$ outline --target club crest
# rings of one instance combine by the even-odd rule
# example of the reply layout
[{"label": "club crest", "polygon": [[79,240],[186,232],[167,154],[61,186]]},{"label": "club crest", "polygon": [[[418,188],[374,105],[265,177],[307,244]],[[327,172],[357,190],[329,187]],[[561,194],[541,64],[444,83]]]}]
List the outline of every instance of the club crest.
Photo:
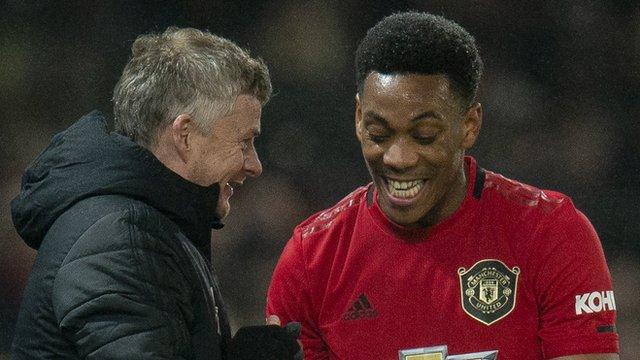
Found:
[{"label": "club crest", "polygon": [[517,291],[517,282],[520,271],[519,267],[515,266],[510,270],[501,260],[489,259],[479,261],[467,270],[463,267],[457,270],[460,280],[460,286],[462,306],[464,311],[470,316],[486,325],[490,325],[503,318],[509,314],[515,307]]}]

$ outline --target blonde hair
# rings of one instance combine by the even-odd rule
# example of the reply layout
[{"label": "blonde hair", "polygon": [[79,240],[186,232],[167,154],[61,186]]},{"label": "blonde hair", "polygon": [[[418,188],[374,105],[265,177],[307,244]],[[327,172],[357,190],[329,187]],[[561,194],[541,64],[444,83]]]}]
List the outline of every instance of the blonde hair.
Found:
[{"label": "blonde hair", "polygon": [[132,45],[132,56],[125,68],[119,81],[115,87],[113,96],[115,124],[115,131],[127,136],[142,145],[148,147],[154,144],[158,133],[173,121],[178,115],[186,113],[192,116],[200,131],[208,133],[213,130],[214,120],[228,113],[231,109],[237,96],[241,94],[249,94],[254,96],[264,105],[270,99],[272,88],[268,68],[260,58],[252,58],[247,51],[228,40],[210,33],[191,28],[179,28],[171,27],[161,34],[150,34],[139,36]]}]

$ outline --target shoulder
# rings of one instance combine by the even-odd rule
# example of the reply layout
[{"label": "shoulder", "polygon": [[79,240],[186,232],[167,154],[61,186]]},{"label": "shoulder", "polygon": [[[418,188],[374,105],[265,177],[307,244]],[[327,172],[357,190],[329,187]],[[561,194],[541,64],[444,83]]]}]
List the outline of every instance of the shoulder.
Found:
[{"label": "shoulder", "polygon": [[[189,286],[183,279],[190,276],[185,265],[188,261],[181,251],[180,244],[172,239],[178,234],[172,230],[172,223],[154,208],[140,201],[119,196],[108,195],[84,200],[72,208],[60,220],[57,240],[68,241],[70,245],[57,269],[53,282],[55,305],[59,308],[72,309],[88,297],[101,296],[104,292],[137,294],[159,299],[167,288],[183,290]],[[80,225],[79,231],[74,230],[64,234],[65,224],[67,229]],[[87,215],[79,219],[77,217],[78,213]]]},{"label": "shoulder", "polygon": [[70,236],[73,243],[62,265],[84,257],[110,254],[112,255],[146,252],[152,251],[167,255],[171,252],[163,239],[169,234],[175,234],[174,224],[154,208],[141,201],[120,196],[110,195],[86,199],[78,203],[63,215],[53,230],[53,237]]},{"label": "shoulder", "polygon": [[543,190],[531,185],[526,184],[503,176],[503,175],[490,171],[484,170],[485,176],[484,187],[482,197],[486,205],[500,207],[513,211],[538,214],[542,216],[560,211],[565,211],[569,209],[575,209],[571,200],[568,196],[556,191],[548,190]]},{"label": "shoulder", "polygon": [[367,190],[370,186],[364,186],[358,188],[331,207],[314,214],[298,225],[293,231],[293,235],[286,245],[281,254],[271,279],[271,284],[268,296],[268,307],[273,311],[278,307],[281,314],[282,307],[291,306],[291,302],[283,299],[293,299],[301,297],[306,290],[312,295],[304,301],[314,302],[321,297],[316,292],[321,288],[314,284],[321,284],[332,268],[328,265],[333,262],[339,252],[340,246],[345,246],[352,233],[362,205],[366,205]]},{"label": "shoulder", "polygon": [[292,236],[285,247],[281,256],[280,263],[305,263],[313,259],[323,258],[330,255],[347,235],[352,232],[362,204],[366,204],[367,191],[370,186],[361,186],[343,198],[331,207],[318,212],[309,217],[294,228]]},{"label": "shoulder", "polygon": [[348,220],[356,215],[361,204],[366,201],[367,192],[369,185],[358,188],[346,196],[331,207],[323,210],[312,215],[296,227],[294,233],[299,235],[301,239],[321,236],[326,233],[328,229],[338,228],[344,225]]},{"label": "shoulder", "polygon": [[518,245],[525,253],[538,254],[543,254],[543,258],[560,248],[568,247],[576,251],[580,249],[596,250],[600,248],[599,238],[589,219],[576,207],[570,197],[557,191],[543,190],[486,170],[486,177],[481,200],[484,216],[490,218],[489,223],[502,228],[512,230],[510,234],[517,234],[512,239],[520,239]]},{"label": "shoulder", "polygon": [[586,236],[598,239],[591,224],[584,214],[577,209],[570,197],[557,191],[545,190],[514,180],[505,177],[499,174],[485,170],[486,175],[483,191],[479,202],[482,216],[484,222],[495,229],[502,229],[511,234],[509,238],[517,242],[518,246],[525,252],[531,250],[522,243],[526,243],[533,247],[541,246],[552,248],[561,242]]}]

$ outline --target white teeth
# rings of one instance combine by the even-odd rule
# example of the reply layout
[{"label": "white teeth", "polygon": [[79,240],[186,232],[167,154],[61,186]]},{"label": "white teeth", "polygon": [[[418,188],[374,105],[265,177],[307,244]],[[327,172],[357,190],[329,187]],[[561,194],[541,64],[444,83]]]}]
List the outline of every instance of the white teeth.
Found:
[{"label": "white teeth", "polygon": [[413,197],[418,194],[418,193],[424,184],[424,180],[404,181],[398,181],[387,179],[388,186],[389,192],[392,196],[400,198],[409,198]]}]

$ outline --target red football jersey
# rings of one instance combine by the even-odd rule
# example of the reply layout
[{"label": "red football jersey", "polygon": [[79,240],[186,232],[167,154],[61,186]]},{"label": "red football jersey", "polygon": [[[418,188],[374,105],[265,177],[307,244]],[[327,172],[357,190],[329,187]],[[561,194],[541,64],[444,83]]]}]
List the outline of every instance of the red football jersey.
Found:
[{"label": "red football jersey", "polygon": [[298,321],[302,324],[301,338],[307,359],[398,359],[398,350],[447,345],[450,354],[498,350],[498,359],[544,359],[575,354],[618,352],[618,336],[615,330],[616,309],[611,279],[598,237],[589,221],[574,206],[569,198],[557,192],[543,191],[478,168],[474,159],[465,158],[468,183],[467,194],[458,210],[447,219],[428,229],[412,229],[401,227],[387,219],[377,205],[377,194],[373,185],[359,188],[328,210],[315,214],[296,228],[276,267],[268,294],[266,315],[277,314],[283,322]]}]

